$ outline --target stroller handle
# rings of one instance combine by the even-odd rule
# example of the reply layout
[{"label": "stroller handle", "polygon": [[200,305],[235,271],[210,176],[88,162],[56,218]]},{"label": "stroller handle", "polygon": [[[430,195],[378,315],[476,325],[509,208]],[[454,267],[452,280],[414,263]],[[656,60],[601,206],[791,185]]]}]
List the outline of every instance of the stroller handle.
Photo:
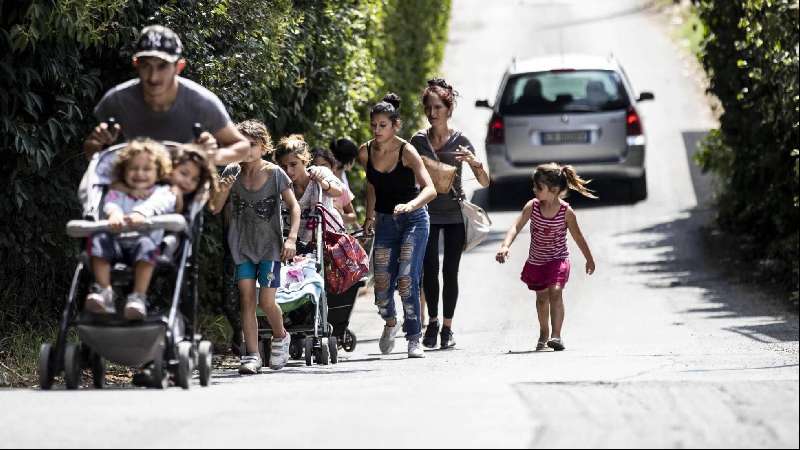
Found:
[{"label": "stroller handle", "polygon": [[[186,230],[187,226],[186,218],[179,214],[167,214],[165,215],[157,216],[146,219],[145,223],[138,227],[123,226],[120,232],[141,231],[147,231],[157,229],[163,229],[172,232],[182,232]],[[75,238],[83,238],[88,237],[97,232],[105,232],[110,231],[108,220],[95,221],[77,220],[72,220],[67,223],[66,229],[68,236]]]}]

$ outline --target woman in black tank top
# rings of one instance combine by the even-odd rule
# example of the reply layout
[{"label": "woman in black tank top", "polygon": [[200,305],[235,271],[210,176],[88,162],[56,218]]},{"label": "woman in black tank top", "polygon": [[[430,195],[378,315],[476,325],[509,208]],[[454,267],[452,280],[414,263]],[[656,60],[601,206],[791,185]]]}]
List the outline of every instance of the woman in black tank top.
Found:
[{"label": "woman in black tank top", "polygon": [[371,123],[374,139],[363,145],[359,152],[359,159],[366,168],[367,176],[367,215],[364,225],[365,231],[376,234],[373,256],[375,288],[375,301],[381,316],[386,322],[379,346],[383,354],[391,353],[398,330],[393,291],[398,290],[403,303],[404,319],[403,327],[408,341],[408,357],[413,358],[425,357],[421,346],[420,285],[422,266],[429,230],[429,219],[425,205],[437,196],[431,179],[417,151],[406,141],[396,136],[400,123],[398,111],[400,100],[395,94],[389,94],[371,109]]}]

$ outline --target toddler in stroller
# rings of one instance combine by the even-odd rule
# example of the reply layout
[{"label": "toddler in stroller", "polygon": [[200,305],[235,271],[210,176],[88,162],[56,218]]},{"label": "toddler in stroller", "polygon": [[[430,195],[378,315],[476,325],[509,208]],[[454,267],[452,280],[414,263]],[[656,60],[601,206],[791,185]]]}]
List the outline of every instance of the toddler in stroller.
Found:
[{"label": "toddler in stroller", "polygon": [[[40,384],[43,389],[49,389],[55,376],[63,369],[68,389],[79,387],[81,370],[87,366],[92,369],[95,387],[104,387],[105,360],[136,367],[148,366],[149,379],[154,387],[166,387],[170,374],[183,388],[188,388],[194,366],[199,368],[201,385],[208,385],[211,371],[211,343],[186,330],[193,329],[196,318],[197,265],[196,261],[197,239],[202,229],[202,210],[206,200],[209,180],[198,180],[201,191],[189,196],[190,203],[185,216],[173,213],[177,197],[170,186],[156,184],[171,174],[171,154],[181,155],[180,144],[168,143],[162,144],[149,140],[137,140],[108,149],[95,155],[84,178],[80,197],[84,202],[84,220],[72,221],[67,225],[68,235],[78,238],[89,238],[88,252],[79,259],[55,344],[42,344],[39,362]],[[164,296],[173,298],[167,308],[149,310],[146,293],[154,272],[158,278],[163,275],[175,284]],[[166,230],[177,234],[177,256],[171,262],[158,258],[161,239]],[[115,300],[115,290],[130,291],[121,313]],[[81,343],[67,342],[66,336],[71,327],[76,327]],[[128,193],[110,188],[113,178],[125,184]],[[143,200],[129,194],[137,191],[150,193]],[[91,290],[84,302],[82,294],[91,282]],[[181,308],[181,303],[189,304],[193,308]],[[178,312],[190,310],[186,317]],[[85,269],[91,263],[91,273]]]}]

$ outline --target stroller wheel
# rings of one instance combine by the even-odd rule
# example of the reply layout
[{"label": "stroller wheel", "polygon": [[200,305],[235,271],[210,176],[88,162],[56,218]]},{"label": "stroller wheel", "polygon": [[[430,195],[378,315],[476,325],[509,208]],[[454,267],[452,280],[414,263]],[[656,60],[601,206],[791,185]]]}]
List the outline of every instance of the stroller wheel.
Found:
[{"label": "stroller wheel", "polygon": [[355,350],[357,342],[357,338],[355,334],[350,330],[346,329],[343,337],[342,348],[347,352],[352,352]]},{"label": "stroller wheel", "polygon": [[44,390],[48,390],[52,387],[53,375],[53,365],[51,360],[52,350],[52,345],[49,343],[43,343],[40,348],[38,365],[38,369],[40,389]]},{"label": "stroller wheel", "polygon": [[183,341],[178,344],[178,359],[177,384],[184,389],[189,389],[192,375],[192,354],[191,356],[192,344],[188,341]]},{"label": "stroller wheel", "polygon": [[314,348],[313,337],[309,336],[305,338],[304,344],[305,360],[307,366],[312,366],[312,359]]},{"label": "stroller wheel", "polygon": [[67,389],[74,390],[80,386],[81,376],[81,354],[79,346],[73,343],[68,343],[65,350],[64,370],[65,372],[65,381]]},{"label": "stroller wheel", "polygon": [[105,361],[98,353],[92,352],[90,357],[91,367],[93,379],[93,384],[96,389],[101,389],[105,386],[106,366]]},{"label": "stroller wheel", "polygon": [[152,387],[158,389],[166,389],[169,385],[169,379],[166,372],[163,357],[162,355],[151,363],[149,370],[151,379],[150,380]]},{"label": "stroller wheel", "polygon": [[337,339],[334,335],[328,338],[328,343],[330,359],[331,364],[338,364],[338,346]]},{"label": "stroller wheel", "polygon": [[198,348],[198,365],[200,382],[201,386],[206,387],[209,385],[212,370],[213,354],[212,342],[204,340],[199,343]]},{"label": "stroller wheel", "polygon": [[330,360],[330,355],[329,338],[323,338],[321,342],[320,351],[320,355],[318,363],[322,365],[328,365]]}]

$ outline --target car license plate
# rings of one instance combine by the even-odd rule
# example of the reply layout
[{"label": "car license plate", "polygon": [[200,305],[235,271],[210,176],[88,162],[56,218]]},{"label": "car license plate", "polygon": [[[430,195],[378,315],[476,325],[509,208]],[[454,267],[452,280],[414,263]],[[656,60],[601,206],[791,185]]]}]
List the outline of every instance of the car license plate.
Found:
[{"label": "car license plate", "polygon": [[543,145],[583,144],[588,144],[590,140],[590,135],[588,130],[583,130],[579,131],[541,132],[541,141]]}]

